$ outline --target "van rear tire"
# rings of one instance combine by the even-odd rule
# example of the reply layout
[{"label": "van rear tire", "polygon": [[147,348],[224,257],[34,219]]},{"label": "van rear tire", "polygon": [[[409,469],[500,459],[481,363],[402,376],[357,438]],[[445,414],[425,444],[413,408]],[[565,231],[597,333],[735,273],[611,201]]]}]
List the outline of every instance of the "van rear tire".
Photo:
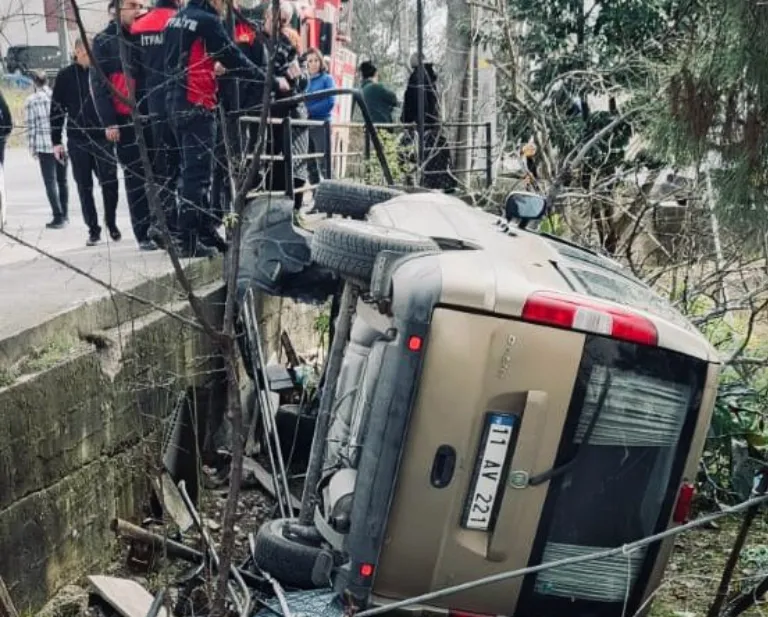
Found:
[{"label": "van rear tire", "polygon": [[283,531],[285,525],[289,523],[292,519],[278,519],[264,522],[255,537],[255,553],[254,558],[257,566],[272,576],[285,586],[309,589],[317,587],[312,581],[312,575],[316,560],[322,549],[320,547],[310,546],[284,536]]},{"label": "van rear tire", "polygon": [[363,220],[373,206],[403,194],[403,192],[395,189],[338,181],[322,181],[317,187],[314,197],[314,211],[343,216],[358,220]]},{"label": "van rear tire", "polygon": [[384,250],[399,254],[439,251],[439,246],[430,238],[401,230],[372,224],[361,221],[331,219],[319,225],[314,234],[311,246],[312,259],[318,264],[338,274],[341,278],[366,286],[370,281],[376,257]]}]

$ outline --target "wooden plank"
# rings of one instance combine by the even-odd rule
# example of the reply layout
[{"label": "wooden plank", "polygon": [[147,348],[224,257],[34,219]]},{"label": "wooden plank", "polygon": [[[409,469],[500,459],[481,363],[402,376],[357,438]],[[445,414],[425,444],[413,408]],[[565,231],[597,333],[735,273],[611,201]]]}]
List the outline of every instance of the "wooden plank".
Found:
[{"label": "wooden plank", "polygon": [[[243,471],[246,473],[252,473],[257,482],[274,498],[276,497],[273,482],[272,476],[261,464],[247,456],[243,456]],[[301,508],[301,501],[292,494],[290,496],[292,508],[298,512]]]},{"label": "wooden plank", "polygon": [[19,617],[19,614],[12,600],[2,577],[0,577],[0,617]]},{"label": "wooden plank", "polygon": [[[98,575],[93,575],[87,577],[95,592],[108,603],[123,617],[146,617],[154,598],[144,587],[134,581],[128,579]],[[166,609],[162,607],[158,613],[158,617],[168,617]]]},{"label": "wooden plank", "polygon": [[194,523],[184,503],[179,490],[167,471],[162,471],[159,477],[152,478],[152,483],[156,494],[159,500],[161,500],[165,509],[168,514],[177,525],[183,534],[190,529]]}]

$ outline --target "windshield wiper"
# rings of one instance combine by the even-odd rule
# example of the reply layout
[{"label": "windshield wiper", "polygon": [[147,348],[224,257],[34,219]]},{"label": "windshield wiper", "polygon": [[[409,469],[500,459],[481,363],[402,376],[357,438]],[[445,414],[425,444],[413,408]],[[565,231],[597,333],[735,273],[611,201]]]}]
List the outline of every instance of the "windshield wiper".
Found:
[{"label": "windshield wiper", "polygon": [[606,374],[606,379],[601,390],[594,413],[585,431],[584,436],[574,456],[567,462],[560,466],[551,469],[547,471],[529,478],[529,485],[536,486],[561,476],[573,469],[579,459],[585,445],[588,445],[590,439],[604,406],[611,380],[609,369]]}]

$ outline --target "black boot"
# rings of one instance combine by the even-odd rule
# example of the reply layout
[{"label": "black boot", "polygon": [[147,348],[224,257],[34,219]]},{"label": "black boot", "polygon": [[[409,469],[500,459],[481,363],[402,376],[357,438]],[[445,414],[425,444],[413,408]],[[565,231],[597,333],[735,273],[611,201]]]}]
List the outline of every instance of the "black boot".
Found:
[{"label": "black boot", "polygon": [[229,246],[225,239],[212,227],[207,227],[199,234],[199,241],[206,245],[206,246],[215,248],[218,252],[223,253],[227,251]]},{"label": "black boot", "polygon": [[216,255],[216,250],[198,241],[198,237],[197,233],[190,233],[183,236],[179,248],[179,257],[185,259],[207,257],[212,257]]}]

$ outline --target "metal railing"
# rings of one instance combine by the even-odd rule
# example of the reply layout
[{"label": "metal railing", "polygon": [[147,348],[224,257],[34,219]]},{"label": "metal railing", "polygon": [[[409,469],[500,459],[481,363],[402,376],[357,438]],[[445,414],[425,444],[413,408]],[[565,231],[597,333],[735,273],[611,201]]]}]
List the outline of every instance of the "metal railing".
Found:
[{"label": "metal railing", "polygon": [[[296,195],[314,190],[318,186],[307,181],[303,187],[294,187],[294,162],[315,160],[322,166],[322,175],[327,179],[334,178],[334,170],[340,166],[333,163],[339,159],[370,161],[374,153],[378,160],[385,184],[393,185],[393,176],[378,132],[383,130],[391,133],[400,132],[401,136],[410,131],[415,146],[417,124],[391,123],[372,123],[368,110],[359,91],[352,89],[336,89],[305,94],[273,102],[270,109],[292,105],[304,101],[309,101],[339,95],[351,95],[363,116],[363,122],[338,122],[268,117],[269,125],[282,125],[282,154],[262,153],[259,160],[263,163],[284,162],[285,191],[274,192],[292,198]],[[471,161],[475,161],[475,153],[481,152],[484,159],[482,165],[476,167],[472,164],[462,169],[439,170],[415,169],[421,186],[425,175],[451,173],[454,177],[462,175],[483,174],[486,188],[492,184],[493,158],[493,139],[491,123],[458,123],[426,124],[425,131],[444,131],[461,127],[469,130],[482,129],[483,139],[482,144],[436,145],[429,149],[429,158],[447,150],[452,156],[459,152],[467,152]],[[292,134],[295,127],[323,127],[323,152],[293,154]],[[363,151],[333,152],[334,131],[343,129],[363,129]],[[260,122],[260,117],[245,115],[238,118],[241,124]],[[254,154],[248,153],[245,158],[252,161]],[[254,190],[253,194],[263,194],[268,191]]]}]

